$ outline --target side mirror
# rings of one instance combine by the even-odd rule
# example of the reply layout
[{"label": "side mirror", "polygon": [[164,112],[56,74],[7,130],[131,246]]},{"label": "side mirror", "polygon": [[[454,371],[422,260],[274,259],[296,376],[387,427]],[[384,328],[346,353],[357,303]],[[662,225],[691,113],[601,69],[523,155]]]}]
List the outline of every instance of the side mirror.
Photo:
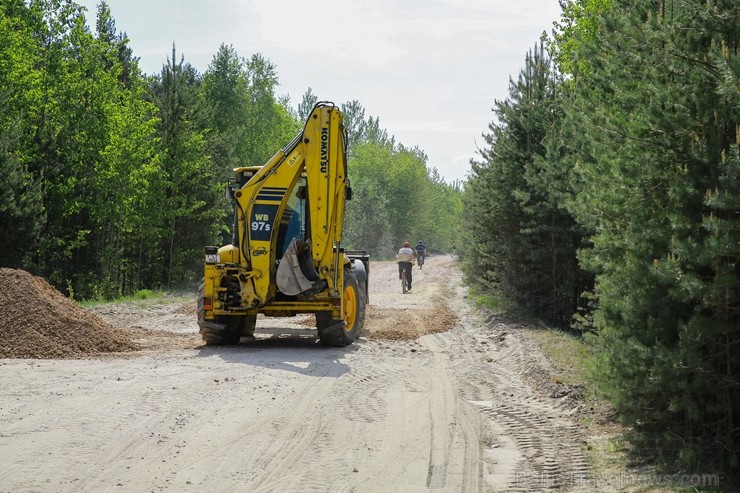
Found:
[{"label": "side mirror", "polygon": [[347,200],[351,200],[352,198],[352,188],[348,186],[347,186],[345,190],[345,199]]}]

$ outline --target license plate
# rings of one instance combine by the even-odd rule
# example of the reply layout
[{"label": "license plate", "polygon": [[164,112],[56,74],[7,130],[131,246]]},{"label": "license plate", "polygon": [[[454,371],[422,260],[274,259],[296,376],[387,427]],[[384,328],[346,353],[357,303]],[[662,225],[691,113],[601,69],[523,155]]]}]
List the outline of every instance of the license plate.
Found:
[{"label": "license plate", "polygon": [[221,262],[220,261],[220,255],[218,254],[206,254],[205,257],[205,262],[209,264],[213,264]]}]

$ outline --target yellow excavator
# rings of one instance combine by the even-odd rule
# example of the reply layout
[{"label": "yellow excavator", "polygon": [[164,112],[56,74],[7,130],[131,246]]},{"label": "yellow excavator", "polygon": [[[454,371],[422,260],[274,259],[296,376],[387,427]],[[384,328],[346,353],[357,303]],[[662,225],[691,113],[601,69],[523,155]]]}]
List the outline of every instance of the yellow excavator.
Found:
[{"label": "yellow excavator", "polygon": [[353,342],[363,327],[368,296],[369,256],[364,250],[347,251],[341,245],[346,200],[352,197],[347,175],[346,140],[342,112],[331,102],[318,102],[310,113],[303,129],[284,149],[280,150],[264,165],[235,168],[236,184],[227,188],[234,205],[233,243],[219,247],[206,245],[204,275],[199,291],[197,310],[200,334],[207,345],[236,344],[243,337],[254,337],[258,313],[270,317],[290,317],[300,313],[314,313],[319,340],[328,346],[345,346]]}]

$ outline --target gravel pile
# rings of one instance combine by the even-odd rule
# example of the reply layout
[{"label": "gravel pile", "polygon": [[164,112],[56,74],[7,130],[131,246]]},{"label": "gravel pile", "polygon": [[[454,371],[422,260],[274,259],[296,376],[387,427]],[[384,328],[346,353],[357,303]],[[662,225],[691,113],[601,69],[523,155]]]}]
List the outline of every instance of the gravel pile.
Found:
[{"label": "gravel pile", "polygon": [[97,316],[76,305],[44,280],[25,271],[0,267],[0,358],[57,359],[87,357],[95,355],[133,351],[138,349],[126,331],[110,325]]}]

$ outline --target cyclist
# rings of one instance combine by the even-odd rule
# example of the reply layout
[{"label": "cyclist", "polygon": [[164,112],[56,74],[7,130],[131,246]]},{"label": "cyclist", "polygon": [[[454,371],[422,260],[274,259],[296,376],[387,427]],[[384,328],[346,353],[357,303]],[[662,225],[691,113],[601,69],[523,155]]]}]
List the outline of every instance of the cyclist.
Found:
[{"label": "cyclist", "polygon": [[400,279],[403,271],[405,271],[409,290],[411,289],[412,281],[412,269],[415,257],[415,252],[410,247],[409,242],[404,242],[402,246],[397,253],[396,257],[399,269],[399,279]]},{"label": "cyclist", "polygon": [[425,258],[426,251],[426,247],[423,242],[419,240],[416,245],[415,250],[416,248],[417,257],[421,257]]}]

